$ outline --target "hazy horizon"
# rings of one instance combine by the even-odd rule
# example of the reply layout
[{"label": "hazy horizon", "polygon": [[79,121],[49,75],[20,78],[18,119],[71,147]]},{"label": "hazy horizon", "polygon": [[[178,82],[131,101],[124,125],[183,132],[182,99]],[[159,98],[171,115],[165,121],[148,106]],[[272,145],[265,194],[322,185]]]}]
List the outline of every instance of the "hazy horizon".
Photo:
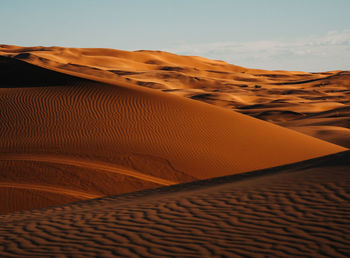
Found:
[{"label": "hazy horizon", "polygon": [[166,51],[178,54],[195,55],[221,60],[237,65],[253,68],[276,70],[298,70],[314,72],[332,70],[350,70],[350,65],[347,61],[350,57],[350,19],[347,18],[350,2],[345,0],[327,1],[278,1],[274,0],[264,1],[253,0],[247,1],[181,1],[131,1],[125,2],[107,0],[103,1],[83,0],[51,2],[40,0],[27,1],[19,0],[4,0],[2,4],[0,23],[9,25],[3,26],[0,44],[27,46],[51,46],[112,48],[126,50],[137,50],[141,49]]}]

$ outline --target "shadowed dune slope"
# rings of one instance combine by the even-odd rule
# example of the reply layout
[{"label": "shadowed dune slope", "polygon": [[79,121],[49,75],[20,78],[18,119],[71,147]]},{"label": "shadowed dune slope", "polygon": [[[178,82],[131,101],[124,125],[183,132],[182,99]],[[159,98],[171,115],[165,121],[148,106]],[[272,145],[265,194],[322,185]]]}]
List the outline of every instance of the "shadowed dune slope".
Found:
[{"label": "shadowed dune slope", "polygon": [[[129,52],[99,49],[95,50],[52,48],[21,48],[2,46],[0,50],[0,96],[0,159],[1,203],[9,203],[1,206],[1,212],[29,208],[35,208],[82,199],[88,196],[102,196],[208,178],[238,173],[296,162],[343,151],[347,149],[284,128],[225,109],[134,85],[123,79],[109,78],[81,71],[67,70],[62,64],[70,64],[78,60],[91,68],[97,61],[109,66],[118,65],[112,53],[122,53],[128,59]],[[188,58],[165,53],[156,53],[169,62],[203,62],[202,66],[214,66],[221,62],[192,57]],[[134,52],[129,61],[131,68],[136,57],[145,55],[143,62],[152,54],[145,52]],[[85,51],[92,51],[94,59],[84,58]],[[59,179],[66,173],[73,178],[65,177],[68,181]],[[56,193],[53,189],[67,189]],[[68,54],[73,52],[76,60]]]},{"label": "shadowed dune slope", "polygon": [[271,257],[348,257],[350,253],[350,175],[349,171],[350,151],[316,159],[267,170],[190,183],[93,200],[79,202],[68,205],[45,209],[10,214],[0,216],[0,254],[7,257],[53,256],[57,255],[95,257],[125,256],[164,256],[199,257],[220,256],[255,257],[259,254]]}]

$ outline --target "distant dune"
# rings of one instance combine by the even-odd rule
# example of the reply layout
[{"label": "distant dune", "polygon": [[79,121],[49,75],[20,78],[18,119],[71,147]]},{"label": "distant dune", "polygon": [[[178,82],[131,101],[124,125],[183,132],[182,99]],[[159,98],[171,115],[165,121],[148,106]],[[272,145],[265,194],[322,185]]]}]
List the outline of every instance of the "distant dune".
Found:
[{"label": "distant dune", "polygon": [[[324,74],[315,74],[250,70],[218,61],[214,61],[198,57],[190,57],[155,51],[142,51],[130,52],[107,49],[78,49],[54,47],[50,48],[38,47],[28,48],[0,45],[0,108],[1,112],[0,143],[0,193],[1,212],[36,208],[109,195],[240,173],[282,165],[340,152],[347,149],[306,135],[218,106],[225,98],[234,99],[243,103],[255,103],[259,97],[252,91],[249,96],[236,94],[248,87],[240,85],[244,81],[250,89],[262,77],[266,82],[275,84],[270,91],[285,87],[302,77],[306,81],[320,80],[325,77],[335,76],[335,72]],[[218,100],[210,105],[192,99],[209,100],[208,91],[217,92]],[[317,110],[327,110],[336,104],[321,105]],[[181,93],[173,94],[149,88],[155,88]],[[291,93],[292,97],[299,98],[297,93]],[[272,98],[267,90],[265,98]],[[190,96],[191,100],[177,95]],[[280,86],[280,80],[287,85]]]}]

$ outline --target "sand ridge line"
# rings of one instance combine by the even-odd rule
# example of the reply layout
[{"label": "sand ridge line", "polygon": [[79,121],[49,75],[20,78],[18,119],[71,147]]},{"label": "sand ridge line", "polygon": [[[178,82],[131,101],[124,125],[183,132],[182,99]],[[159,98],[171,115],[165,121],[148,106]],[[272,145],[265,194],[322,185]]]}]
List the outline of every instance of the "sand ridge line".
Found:
[{"label": "sand ridge line", "polygon": [[93,199],[98,198],[104,196],[102,195],[94,194],[73,190],[72,190],[65,188],[42,185],[28,184],[9,182],[0,182],[0,188],[13,188],[31,190],[35,190],[48,192],[57,194],[73,196],[75,197],[82,198]]},{"label": "sand ridge line", "polygon": [[179,183],[177,182],[159,178],[134,171],[130,169],[125,169],[121,168],[109,163],[96,161],[92,161],[81,159],[64,157],[60,156],[50,155],[42,155],[20,154],[11,154],[9,155],[1,155],[0,160],[9,160],[32,161],[45,162],[58,164],[69,165],[73,166],[93,169],[100,170],[107,172],[121,174],[147,181],[155,183],[166,186],[167,186]]}]

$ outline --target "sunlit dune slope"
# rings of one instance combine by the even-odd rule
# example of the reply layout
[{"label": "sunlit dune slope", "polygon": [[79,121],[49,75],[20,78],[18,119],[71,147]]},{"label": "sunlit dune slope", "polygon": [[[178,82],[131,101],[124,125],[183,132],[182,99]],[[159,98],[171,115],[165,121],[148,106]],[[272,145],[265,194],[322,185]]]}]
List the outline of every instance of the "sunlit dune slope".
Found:
[{"label": "sunlit dune slope", "polygon": [[[149,55],[156,55],[160,61],[191,63],[199,67],[214,66],[220,62],[191,57],[187,58],[165,53],[137,52],[133,53],[103,49],[25,48],[2,46],[0,50],[0,108],[1,112],[0,143],[0,195],[1,211],[7,211],[39,207],[83,199],[125,192],[238,173],[291,163],[342,151],[347,149],[241,114],[203,103],[134,85],[124,78],[103,76],[104,71],[92,73],[85,70],[120,67],[125,60],[125,66],[139,68],[135,61],[137,56],[146,67]],[[126,54],[123,61],[117,62],[112,53]],[[66,66],[73,66],[78,60],[80,64],[69,70]],[[94,57],[84,57],[86,51]]]},{"label": "sunlit dune slope", "polygon": [[0,50],[6,55],[41,65],[45,64],[50,66],[118,81],[124,80],[132,84],[156,89],[202,101],[219,106],[236,109],[241,112],[269,121],[282,122],[307,115],[343,107],[349,103],[350,89],[350,71],[333,71],[316,73],[281,71],[269,71],[245,68],[220,61],[211,60],[200,57],[190,56],[182,56],[160,51],[136,51],[132,52],[110,49],[85,49],[54,47],[21,47],[0,45]]},{"label": "sunlit dune slope", "polygon": [[[136,51],[132,52],[109,49],[84,49],[53,47],[21,47],[0,45],[0,50],[6,55],[41,65],[45,64],[49,66],[117,81],[124,81],[142,87],[152,88],[234,110],[308,134],[350,148],[350,141],[349,124],[344,124],[338,128],[330,128],[333,122],[325,120],[319,123],[312,122],[316,127],[302,125],[309,117],[329,111],[334,113],[340,119],[347,121],[350,116],[339,117],[339,110],[349,108],[350,98],[350,71],[333,71],[316,73],[281,71],[267,71],[255,69],[249,69],[233,65],[220,61],[209,60],[201,57],[181,56],[159,51]],[[304,120],[299,122],[298,118]]]}]

